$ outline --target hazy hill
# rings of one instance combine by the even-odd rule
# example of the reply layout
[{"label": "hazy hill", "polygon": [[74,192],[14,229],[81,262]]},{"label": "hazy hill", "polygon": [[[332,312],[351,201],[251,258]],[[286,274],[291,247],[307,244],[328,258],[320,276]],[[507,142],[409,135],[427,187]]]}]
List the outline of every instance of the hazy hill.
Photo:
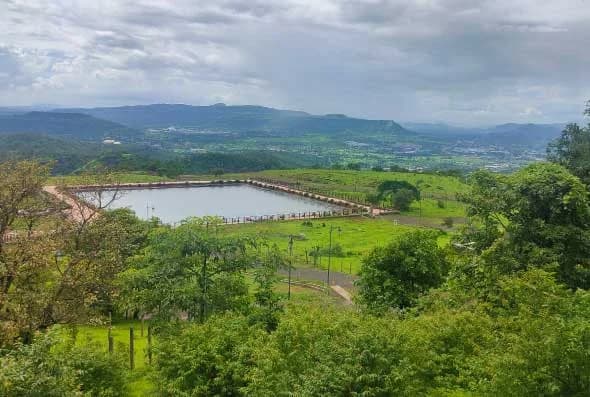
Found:
[{"label": "hazy hill", "polygon": [[454,126],[442,123],[428,123],[410,122],[406,122],[401,125],[407,129],[422,134],[436,136],[456,136],[475,135],[484,133],[484,130],[480,128],[470,128]]},{"label": "hazy hill", "polygon": [[223,104],[218,104],[210,106],[196,106],[172,104],[156,104],[150,105],[84,109],[67,109],[71,112],[82,113],[128,126],[139,129],[154,128],[181,127],[204,131],[231,132],[262,132],[291,134],[296,133],[317,133],[321,134],[348,133],[410,133],[398,124],[388,120],[369,120],[353,118],[342,115],[327,115],[319,116],[297,111],[282,110],[258,106],[227,106]]},{"label": "hazy hill", "polygon": [[468,139],[483,145],[510,146],[545,147],[547,143],[558,137],[566,124],[528,124],[510,123],[484,128],[470,128],[458,127],[445,124],[415,123],[404,123],[404,127],[421,134],[446,138],[453,138]]},{"label": "hazy hill", "polygon": [[478,138],[479,142],[495,145],[507,145],[505,144],[539,147],[545,147],[551,141],[558,137],[564,128],[565,124],[523,124],[509,123],[496,126],[486,130],[486,133]]},{"label": "hazy hill", "polygon": [[72,137],[83,140],[101,140],[107,137],[122,139],[138,136],[139,132],[133,129],[111,121],[99,119],[86,114],[55,112],[41,112],[35,111],[21,114],[0,114],[0,133],[35,133],[56,136]]}]

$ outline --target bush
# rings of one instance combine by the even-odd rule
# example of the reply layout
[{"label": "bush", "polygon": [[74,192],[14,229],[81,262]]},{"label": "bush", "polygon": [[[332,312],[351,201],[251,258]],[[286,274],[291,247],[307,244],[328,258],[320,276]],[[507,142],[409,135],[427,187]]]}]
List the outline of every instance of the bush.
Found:
[{"label": "bush", "polygon": [[403,309],[414,305],[418,298],[431,288],[436,287],[441,283],[446,272],[448,265],[443,251],[438,247],[436,234],[430,231],[415,231],[402,235],[399,239],[394,241],[387,246],[374,249],[363,261],[360,273],[360,277],[357,282],[359,303],[374,313],[381,313],[391,309]]},{"label": "bush", "polygon": [[415,199],[415,194],[411,190],[405,189],[401,189],[393,194],[392,199],[395,208],[401,211],[408,211],[412,203]]},{"label": "bush", "polygon": [[448,228],[452,228],[454,224],[454,219],[451,217],[445,217],[442,222],[443,226],[444,226]]},{"label": "bush", "polygon": [[41,334],[29,345],[20,344],[0,358],[0,396],[65,396],[81,394],[91,396],[107,396],[111,397],[128,395],[126,387],[127,373],[124,358],[119,355],[110,355],[104,351],[104,346],[89,344],[82,346],[76,346],[71,339],[61,342],[64,337],[63,331],[57,328],[47,334]]}]

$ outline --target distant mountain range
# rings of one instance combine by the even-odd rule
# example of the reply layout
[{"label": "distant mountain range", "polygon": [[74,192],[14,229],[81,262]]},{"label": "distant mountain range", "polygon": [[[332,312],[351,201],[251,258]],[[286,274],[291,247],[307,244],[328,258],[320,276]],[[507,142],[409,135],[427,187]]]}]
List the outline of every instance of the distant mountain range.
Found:
[{"label": "distant mountain range", "polygon": [[227,106],[223,104],[218,104],[210,106],[197,106],[170,104],[156,104],[152,105],[85,109],[83,108],[59,110],[75,113],[80,113],[122,124],[133,128],[140,129],[178,127],[190,128],[203,131],[222,132],[265,132],[277,134],[301,134],[308,133],[325,134],[352,133],[356,134],[371,133],[412,134],[395,122],[390,120],[369,120],[353,118],[337,114],[317,116],[298,111],[282,110],[258,106]]},{"label": "distant mountain range", "polygon": [[484,128],[475,128],[457,127],[439,123],[404,123],[403,126],[408,129],[425,135],[463,140],[468,140],[481,145],[512,146],[544,147],[551,141],[557,138],[561,133],[565,127],[565,123],[544,124],[529,124],[510,123]]},{"label": "distant mountain range", "polygon": [[177,104],[156,104],[148,105],[113,107],[59,109],[51,111],[32,111],[28,108],[8,107],[0,108],[0,134],[33,133],[72,138],[88,141],[99,141],[106,138],[137,142],[142,140],[147,130],[153,129],[176,133],[178,139],[182,139],[182,133],[200,132],[223,133],[237,133],[243,135],[301,136],[305,134],[328,135],[333,139],[380,142],[385,138],[403,143],[437,142],[441,144],[451,144],[457,141],[468,141],[478,145],[491,145],[509,147],[542,147],[559,135],[565,124],[504,124],[487,128],[462,128],[444,124],[410,123],[399,124],[391,120],[370,120],[348,117],[340,114],[314,115],[299,111],[283,110],[259,106],[228,106],[221,104],[206,106],[196,106]]}]

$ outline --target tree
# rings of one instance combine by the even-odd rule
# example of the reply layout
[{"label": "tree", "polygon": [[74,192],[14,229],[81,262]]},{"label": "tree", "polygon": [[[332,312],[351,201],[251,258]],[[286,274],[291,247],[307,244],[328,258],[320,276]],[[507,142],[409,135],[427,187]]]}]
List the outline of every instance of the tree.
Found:
[{"label": "tree", "polygon": [[[83,213],[92,215],[73,218],[67,216],[47,218],[48,211],[52,211],[55,205],[40,191],[49,172],[49,168],[33,162],[9,163],[0,164],[0,170],[5,182],[0,187],[0,218],[2,222],[0,229],[7,231],[16,219],[21,218],[27,223],[27,232],[18,232],[9,244],[0,243],[0,345],[9,344],[18,338],[25,342],[31,342],[36,330],[44,330],[57,323],[72,323],[84,321],[111,302],[114,291],[113,277],[123,269],[126,258],[134,254],[146,232],[144,225],[127,211],[102,212],[101,217],[94,211]],[[34,225],[41,219],[45,219],[49,230],[33,234]]]},{"label": "tree", "polygon": [[414,305],[419,296],[442,282],[448,266],[444,253],[438,246],[436,236],[432,231],[415,231],[405,234],[385,247],[376,248],[364,259],[357,283],[358,291],[358,302],[372,312],[381,313],[390,309],[403,309]]},{"label": "tree", "polygon": [[413,185],[406,181],[384,181],[377,186],[377,195],[381,201],[388,197],[390,197],[394,207],[400,210],[405,211],[409,209],[412,202],[420,199],[420,191]]},{"label": "tree", "polygon": [[268,334],[259,324],[251,325],[246,317],[230,313],[221,314],[217,313],[203,323],[174,324],[174,328],[168,327],[160,335],[155,349],[156,359],[156,368],[161,389],[168,395],[213,396],[240,396],[245,395],[241,390],[248,382],[249,361],[253,360],[253,352],[266,339]]},{"label": "tree", "polygon": [[122,288],[120,301],[123,308],[135,311],[148,312],[165,319],[177,317],[184,313],[191,319],[198,319],[201,323],[211,314],[217,311],[246,308],[248,303],[248,289],[243,277],[243,271],[255,265],[255,259],[248,252],[247,248],[254,243],[251,239],[219,235],[217,231],[219,218],[206,217],[204,218],[190,218],[174,229],[167,227],[156,229],[150,236],[147,246],[141,254],[133,258],[128,269],[119,276],[119,284]]},{"label": "tree", "polygon": [[[3,237],[12,225],[19,215],[21,211],[27,209],[33,200],[38,199],[42,194],[42,188],[49,175],[50,167],[33,161],[25,161],[17,162],[9,161],[0,164],[0,179],[2,183],[0,186],[0,256],[3,251],[4,242]],[[10,275],[0,278],[1,291],[6,292],[10,286]]]},{"label": "tree", "polygon": [[250,311],[249,317],[252,323],[259,323],[264,324],[265,329],[269,332],[274,331],[278,325],[279,319],[279,314],[282,312],[283,308],[279,294],[274,291],[274,287],[278,279],[277,272],[278,270],[292,265],[282,253],[276,245],[268,248],[267,254],[263,257],[258,259],[259,264],[254,270],[254,279],[257,288],[254,294],[254,304]]},{"label": "tree", "polygon": [[[568,124],[563,131],[560,137],[548,145],[547,151],[549,160],[565,167],[572,173],[580,178],[587,186],[590,185],[590,125],[585,128],[580,127],[576,124]],[[589,114],[590,108],[588,108],[585,113]]]},{"label": "tree", "polygon": [[472,243],[476,253],[482,253],[482,258],[498,275],[521,271],[529,267],[540,267],[557,272],[559,280],[574,288],[590,288],[590,209],[587,190],[580,180],[561,166],[548,163],[535,163],[510,176],[498,176],[485,172],[480,172],[474,175],[472,191],[462,198],[468,205],[468,213],[473,220],[469,229],[465,230],[462,236],[463,243]]},{"label": "tree", "polygon": [[408,211],[412,203],[416,197],[413,191],[406,189],[400,189],[392,194],[392,201],[395,208],[401,211]]},{"label": "tree", "polygon": [[0,396],[73,396],[77,395],[100,396],[121,396],[128,395],[127,384],[127,373],[124,354],[109,354],[105,352],[103,347],[90,343],[80,346],[64,335],[64,330],[58,328],[47,333],[38,335],[32,343],[27,345],[19,344],[6,354],[0,356]]},{"label": "tree", "polygon": [[360,171],[362,167],[362,164],[357,162],[351,162],[346,165],[346,169],[351,170]]}]

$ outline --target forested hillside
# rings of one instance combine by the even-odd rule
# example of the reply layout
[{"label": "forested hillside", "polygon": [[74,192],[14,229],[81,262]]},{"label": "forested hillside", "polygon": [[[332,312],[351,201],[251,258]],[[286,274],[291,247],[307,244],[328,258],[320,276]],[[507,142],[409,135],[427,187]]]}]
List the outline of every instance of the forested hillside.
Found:
[{"label": "forested hillside", "polygon": [[82,140],[91,140],[95,141],[110,138],[129,139],[138,135],[138,131],[114,122],[95,118],[91,116],[77,113],[47,112],[28,112],[30,113],[17,114],[0,115],[0,133],[36,133],[66,137],[70,137]]},{"label": "forested hillside", "polygon": [[286,110],[281,110],[259,106],[227,106],[223,104],[208,106],[195,106],[171,104],[156,104],[144,106],[130,106],[114,108],[72,109],[67,111],[86,114],[141,129],[150,128],[187,127],[205,131],[238,132],[268,132],[288,134],[321,133],[332,134],[350,132],[360,134],[364,132],[399,133],[410,133],[393,121],[378,121],[350,118],[343,115],[333,115],[317,116],[302,112]]}]

